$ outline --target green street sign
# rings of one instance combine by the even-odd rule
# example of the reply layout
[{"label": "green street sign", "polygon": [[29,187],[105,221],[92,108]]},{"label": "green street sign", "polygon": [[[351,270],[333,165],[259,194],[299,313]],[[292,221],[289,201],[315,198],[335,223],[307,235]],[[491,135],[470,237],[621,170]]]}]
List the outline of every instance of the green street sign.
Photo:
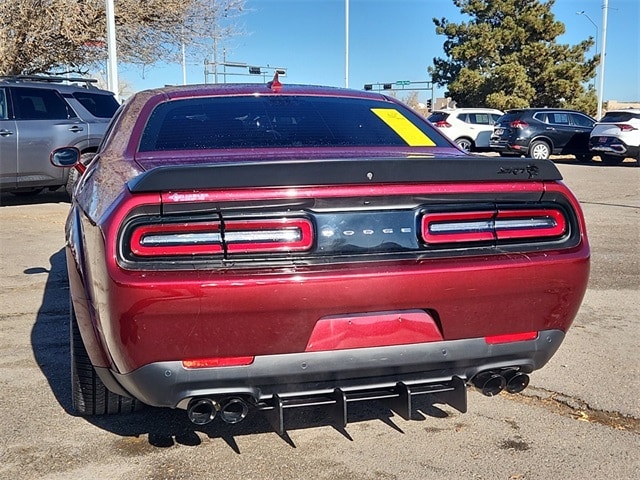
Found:
[{"label": "green street sign", "polygon": [[411,82],[406,80],[402,80],[404,81],[396,81],[396,85],[400,85],[405,86],[410,85]]}]

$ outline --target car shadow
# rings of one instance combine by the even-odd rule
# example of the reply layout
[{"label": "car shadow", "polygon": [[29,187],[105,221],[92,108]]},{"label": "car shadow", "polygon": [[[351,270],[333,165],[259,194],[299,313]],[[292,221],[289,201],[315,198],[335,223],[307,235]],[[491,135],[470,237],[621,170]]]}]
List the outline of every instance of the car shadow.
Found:
[{"label": "car shadow", "polygon": [[[243,436],[277,432],[263,412],[252,409],[244,421],[236,424],[226,424],[219,418],[204,426],[195,425],[190,422],[185,411],[145,406],[139,411],[130,414],[84,417],[86,421],[99,428],[123,437],[147,437],[150,445],[157,447],[168,447],[178,444],[192,446],[202,443],[202,437],[223,439],[235,453],[241,453],[236,439]],[[70,372],[68,284],[65,251],[61,249],[51,256],[49,269],[36,267],[25,270],[24,274],[37,274],[48,273],[42,300],[31,335],[31,340],[34,356],[56,399],[68,415],[75,416],[71,402],[71,387]],[[373,401],[349,404],[347,429],[337,425],[332,427],[348,439],[353,440],[348,432],[349,424],[375,420],[382,422],[400,433],[404,433],[396,420],[398,416],[383,403]],[[285,427],[287,432],[332,425],[326,408],[308,407],[287,410],[285,414]],[[413,406],[412,420],[422,421],[429,417],[445,418],[451,415],[434,404],[427,395],[421,395],[412,400]],[[297,447],[289,435],[285,433],[279,437],[292,447]]]},{"label": "car shadow", "polygon": [[17,195],[10,193],[0,192],[0,207],[22,205],[34,205],[50,203],[69,203],[70,201],[69,196],[64,189],[61,189],[56,191],[45,191],[37,194],[29,195]]},{"label": "car shadow", "polygon": [[550,160],[557,164],[577,165],[582,166],[589,167],[610,168],[633,167],[638,167],[639,165],[638,161],[631,159],[626,159],[621,163],[617,165],[607,165],[601,162],[599,158],[597,160],[595,159],[581,161],[576,159],[572,156],[565,157],[565,156],[556,157],[551,155]]}]

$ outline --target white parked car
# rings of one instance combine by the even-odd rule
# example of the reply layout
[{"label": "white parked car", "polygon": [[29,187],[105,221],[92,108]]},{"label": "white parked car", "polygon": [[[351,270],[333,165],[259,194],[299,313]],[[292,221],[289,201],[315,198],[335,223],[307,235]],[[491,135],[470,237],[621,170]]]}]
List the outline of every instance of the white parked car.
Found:
[{"label": "white parked car", "polygon": [[442,131],[446,136],[452,140],[462,149],[468,152],[488,149],[490,137],[493,132],[493,126],[497,119],[504,114],[499,110],[483,108],[459,108],[455,109],[448,109],[433,111],[427,119]]},{"label": "white parked car", "polygon": [[635,158],[640,167],[640,109],[636,108],[628,109],[612,110],[607,112],[604,116],[595,126],[590,134],[589,147],[591,151],[599,155],[603,163],[609,165],[616,165],[623,162],[625,158]]}]

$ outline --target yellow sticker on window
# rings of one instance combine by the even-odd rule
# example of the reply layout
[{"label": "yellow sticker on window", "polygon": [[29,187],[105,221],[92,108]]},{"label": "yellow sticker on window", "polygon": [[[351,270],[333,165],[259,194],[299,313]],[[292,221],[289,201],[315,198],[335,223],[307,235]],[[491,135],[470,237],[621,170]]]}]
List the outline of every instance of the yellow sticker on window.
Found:
[{"label": "yellow sticker on window", "polygon": [[410,146],[435,146],[435,143],[423,132],[396,109],[373,108],[370,110],[382,120]]}]

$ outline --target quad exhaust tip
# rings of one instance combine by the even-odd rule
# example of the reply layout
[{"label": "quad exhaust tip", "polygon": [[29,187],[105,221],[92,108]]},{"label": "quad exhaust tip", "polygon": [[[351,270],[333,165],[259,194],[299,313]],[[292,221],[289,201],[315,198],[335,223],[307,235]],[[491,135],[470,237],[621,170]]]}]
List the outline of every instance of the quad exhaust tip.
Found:
[{"label": "quad exhaust tip", "polygon": [[194,398],[189,403],[187,410],[188,419],[195,425],[205,425],[213,421],[220,409],[220,405],[216,402],[208,398]]},{"label": "quad exhaust tip", "polygon": [[233,398],[226,399],[220,411],[220,418],[227,423],[232,424],[238,423],[244,419],[247,415],[249,410],[248,405],[244,400],[238,397],[231,397]]},{"label": "quad exhaust tip", "polygon": [[213,399],[201,397],[202,398],[193,398],[189,403],[187,409],[187,414],[190,421],[196,425],[205,425],[214,420],[218,413],[223,421],[229,424],[233,424],[238,423],[246,417],[249,411],[249,406],[247,402],[239,397],[232,397],[226,398],[219,402]]},{"label": "quad exhaust tip", "polygon": [[483,395],[491,397],[497,395],[504,389],[509,393],[514,394],[522,392],[528,385],[530,380],[528,375],[516,370],[507,370],[502,372],[496,371],[490,371],[482,372],[474,377],[472,383]]}]

